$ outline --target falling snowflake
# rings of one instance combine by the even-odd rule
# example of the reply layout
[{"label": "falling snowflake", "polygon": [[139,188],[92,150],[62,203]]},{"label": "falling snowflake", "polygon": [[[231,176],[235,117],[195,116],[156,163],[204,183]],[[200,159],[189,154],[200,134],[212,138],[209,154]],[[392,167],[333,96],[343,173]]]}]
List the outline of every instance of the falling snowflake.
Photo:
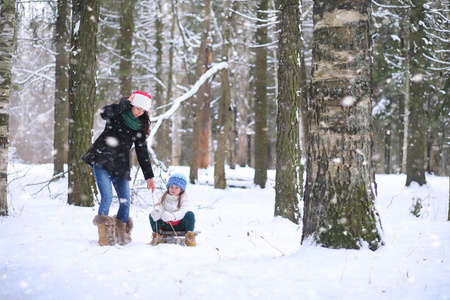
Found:
[{"label": "falling snowflake", "polygon": [[353,96],[348,96],[344,97],[341,101],[341,105],[344,107],[348,107],[353,106],[356,101],[356,98]]},{"label": "falling snowflake", "polygon": [[106,144],[111,147],[117,147],[119,144],[119,142],[117,138],[113,137],[107,137],[106,140]]}]

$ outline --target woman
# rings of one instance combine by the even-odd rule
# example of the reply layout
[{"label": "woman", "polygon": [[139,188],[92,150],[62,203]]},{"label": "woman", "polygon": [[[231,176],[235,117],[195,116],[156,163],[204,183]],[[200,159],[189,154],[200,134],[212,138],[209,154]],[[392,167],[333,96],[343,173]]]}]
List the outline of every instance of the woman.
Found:
[{"label": "woman", "polygon": [[[99,245],[115,245],[116,241],[121,245],[128,244],[131,240],[132,220],[129,216],[130,200],[130,190],[129,186],[130,176],[130,150],[134,142],[138,160],[147,184],[147,189],[155,190],[154,176],[150,160],[146,139],[150,132],[150,123],[148,114],[151,104],[151,96],[145,93],[136,91],[128,98],[122,98],[119,103],[108,105],[102,108],[101,116],[106,122],[105,129],[83,157],[84,161],[93,167],[95,179],[101,196],[101,201],[97,215],[92,222],[98,226]],[[115,188],[119,201],[119,209],[117,214],[112,218],[108,216],[111,203],[113,198],[112,184]]]}]

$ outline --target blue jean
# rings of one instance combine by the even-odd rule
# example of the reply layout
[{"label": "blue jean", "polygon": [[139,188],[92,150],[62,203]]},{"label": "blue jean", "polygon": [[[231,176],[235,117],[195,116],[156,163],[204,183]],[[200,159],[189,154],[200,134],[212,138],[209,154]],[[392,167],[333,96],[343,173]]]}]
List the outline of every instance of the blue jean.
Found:
[{"label": "blue jean", "polygon": [[[193,212],[192,211],[188,211],[185,215],[185,216],[178,224],[173,226],[174,231],[194,231],[195,221],[195,216]],[[164,222],[161,218],[155,222],[152,217],[153,216],[149,215],[149,219],[153,232],[160,233],[161,233],[161,230],[166,231],[172,231],[172,226],[168,223]]]},{"label": "blue jean", "polygon": [[127,179],[115,177],[111,176],[110,173],[94,163],[93,166],[94,174],[96,181],[101,197],[101,201],[98,212],[99,215],[108,215],[110,207],[113,197],[112,185],[113,185],[117,194],[119,201],[119,209],[116,217],[124,223],[127,223],[129,214],[130,206],[130,191],[129,182]]}]

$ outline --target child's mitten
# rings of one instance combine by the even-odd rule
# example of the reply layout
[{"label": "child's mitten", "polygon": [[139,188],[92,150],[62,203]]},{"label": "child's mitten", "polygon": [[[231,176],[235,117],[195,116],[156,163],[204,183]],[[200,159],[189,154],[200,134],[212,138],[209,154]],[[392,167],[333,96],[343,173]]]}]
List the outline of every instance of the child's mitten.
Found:
[{"label": "child's mitten", "polygon": [[164,211],[160,205],[155,205],[152,212],[151,211],[151,216],[154,221],[156,221],[160,219],[163,212]]},{"label": "child's mitten", "polygon": [[164,222],[175,221],[175,216],[173,214],[166,211],[165,211],[161,214],[161,218]]}]

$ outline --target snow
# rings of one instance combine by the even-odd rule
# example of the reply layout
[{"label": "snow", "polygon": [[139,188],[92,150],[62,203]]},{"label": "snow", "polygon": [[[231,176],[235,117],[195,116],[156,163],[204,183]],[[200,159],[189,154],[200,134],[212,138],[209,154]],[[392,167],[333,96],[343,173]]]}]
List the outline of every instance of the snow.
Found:
[{"label": "snow", "polygon": [[[98,207],[77,207],[66,204],[67,179],[47,184],[52,175],[52,165],[35,165],[9,164],[9,217],[0,217],[0,299],[106,299],[195,299],[450,299],[450,224],[447,220],[448,204],[448,177],[427,176],[428,185],[405,187],[406,176],[402,175],[377,175],[378,193],[376,204],[384,230],[383,237],[385,245],[377,251],[363,250],[333,250],[311,245],[300,245],[301,227],[279,217],[273,217],[275,171],[269,171],[266,189],[254,187],[252,181],[254,170],[250,168],[227,169],[228,184],[236,187],[223,190],[213,188],[213,169],[199,170],[199,184],[186,186],[197,220],[196,229],[202,233],[197,237],[198,247],[185,247],[163,244],[154,247],[149,245],[151,233],[148,216],[156,197],[146,190],[144,182],[140,176],[133,187],[133,194],[137,193],[129,215],[134,219],[133,242],[127,246],[100,247],[97,243],[97,228],[91,223]],[[422,200],[423,210],[418,218],[410,213],[413,198]],[[170,172],[190,175],[187,167],[171,167]],[[117,213],[117,199],[111,208],[111,214]],[[157,186],[164,186],[158,175]]]}]

